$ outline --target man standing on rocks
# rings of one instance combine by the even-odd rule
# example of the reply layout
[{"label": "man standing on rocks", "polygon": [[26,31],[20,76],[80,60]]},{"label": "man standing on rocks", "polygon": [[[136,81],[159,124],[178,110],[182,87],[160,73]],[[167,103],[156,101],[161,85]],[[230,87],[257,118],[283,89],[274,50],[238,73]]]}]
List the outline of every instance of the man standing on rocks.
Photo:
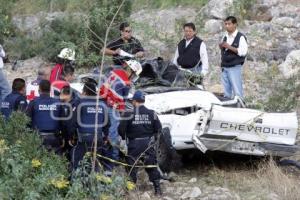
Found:
[{"label": "man standing on rocks", "polygon": [[248,47],[245,35],[237,30],[237,19],[233,16],[228,16],[224,21],[225,28],[227,32],[223,38],[219,46],[221,50],[221,58],[222,78],[221,78],[224,89],[224,96],[228,98],[233,98],[234,96],[238,96],[242,98],[244,97],[242,83],[243,85],[242,76],[242,66],[245,60],[248,48]]},{"label": "man standing on rocks", "polygon": [[3,69],[4,66],[3,59],[5,56],[5,52],[1,44],[0,47],[0,102],[9,94],[11,90],[10,89],[9,83],[8,82],[4,74]]},{"label": "man standing on rocks", "polygon": [[177,47],[173,61],[174,64],[188,70],[192,71],[193,73],[200,74],[204,77],[208,72],[208,66],[209,68],[206,46],[202,39],[196,36],[196,28],[194,24],[195,23],[187,23],[183,25],[184,37],[179,43]]}]

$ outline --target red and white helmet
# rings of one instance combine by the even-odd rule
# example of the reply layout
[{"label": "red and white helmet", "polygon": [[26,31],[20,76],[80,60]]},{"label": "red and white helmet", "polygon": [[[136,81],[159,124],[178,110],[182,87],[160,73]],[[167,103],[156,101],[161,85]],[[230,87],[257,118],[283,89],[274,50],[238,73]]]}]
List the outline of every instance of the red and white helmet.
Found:
[{"label": "red and white helmet", "polygon": [[75,51],[69,48],[64,48],[64,50],[63,48],[58,56],[60,58],[72,61],[76,60],[75,59]]},{"label": "red and white helmet", "polygon": [[136,76],[140,76],[139,75],[142,71],[142,67],[141,65],[138,61],[134,60],[127,60],[129,61],[125,61],[125,62],[130,69],[134,72]]}]

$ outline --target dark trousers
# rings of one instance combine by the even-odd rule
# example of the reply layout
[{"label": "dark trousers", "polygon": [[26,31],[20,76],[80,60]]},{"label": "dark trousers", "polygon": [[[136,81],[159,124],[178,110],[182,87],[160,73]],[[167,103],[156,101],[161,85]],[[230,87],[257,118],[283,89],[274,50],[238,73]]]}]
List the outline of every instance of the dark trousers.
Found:
[{"label": "dark trousers", "polygon": [[[90,138],[90,139],[78,141],[71,151],[71,156],[70,154],[71,159],[72,169],[75,170],[79,167],[80,161],[82,161],[87,152],[91,152],[91,155],[87,158],[90,160],[92,160],[92,154],[94,150],[93,139],[94,138]],[[97,154],[101,154],[101,143],[102,142],[98,141],[97,148]],[[96,163],[96,167],[95,171],[100,171],[100,166],[99,159],[97,159]]]},{"label": "dark trousers", "polygon": [[62,142],[61,138],[60,138],[53,133],[54,134],[45,135],[41,135],[42,140],[42,144],[46,149],[50,151],[54,151],[56,153],[60,155],[62,154]]},{"label": "dark trousers", "polygon": [[[128,146],[128,156],[126,159],[128,164],[130,165],[134,165],[137,159],[139,159],[143,161],[144,165],[156,165],[157,163],[156,154],[155,150],[153,146],[149,148],[149,145],[151,145],[151,140],[149,139],[138,139],[134,140],[130,140]],[[153,182],[160,179],[160,173],[159,173],[157,168],[145,168],[146,171],[148,175],[150,181]],[[137,180],[137,176],[138,168],[127,167],[127,171],[130,172],[129,176],[135,184]],[[141,158],[140,155],[143,153],[144,154]],[[139,162],[135,164],[140,166]]]}]

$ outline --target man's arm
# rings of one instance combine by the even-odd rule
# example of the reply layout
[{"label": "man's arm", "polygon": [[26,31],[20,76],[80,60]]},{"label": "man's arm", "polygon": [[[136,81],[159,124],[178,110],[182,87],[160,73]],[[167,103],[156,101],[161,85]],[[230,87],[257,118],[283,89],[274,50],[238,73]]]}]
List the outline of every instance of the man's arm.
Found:
[{"label": "man's arm", "polygon": [[246,56],[248,48],[248,46],[246,40],[244,36],[241,36],[239,46],[240,47],[236,48],[230,45],[226,42],[224,42],[220,44],[220,48],[223,48],[231,50],[231,51],[240,56]]},{"label": "man's arm", "polygon": [[154,127],[154,134],[155,136],[161,132],[162,126],[160,121],[156,113],[154,111],[154,125],[153,123]]},{"label": "man's arm", "polygon": [[4,58],[5,56],[5,52],[1,44],[0,47],[0,57]]},{"label": "man's arm", "polygon": [[17,99],[16,104],[16,110],[18,111],[25,112],[27,107],[27,103],[26,98],[25,96],[21,96],[21,97]]},{"label": "man's arm", "polygon": [[120,51],[120,49],[113,50],[108,48],[106,48],[101,51],[104,51],[104,54],[107,55],[111,56],[115,55],[119,55]]},{"label": "man's arm", "polygon": [[206,46],[204,42],[202,42],[200,48],[200,52],[199,52],[201,59],[202,65],[202,69],[201,73],[204,77],[208,72],[209,67],[208,58]]},{"label": "man's arm", "polygon": [[32,128],[33,128],[32,123],[33,116],[34,106],[34,100],[32,100],[29,104],[26,110],[26,114],[30,119],[29,127]]},{"label": "man's arm", "polygon": [[173,60],[173,64],[177,66],[178,68],[179,66],[177,60],[179,56],[178,48],[177,46]]},{"label": "man's arm", "polygon": [[242,57],[246,56],[247,54],[248,49],[248,45],[246,40],[244,36],[241,36],[240,39],[239,43],[239,47],[237,49],[237,54]]},{"label": "man's arm", "polygon": [[144,50],[139,40],[135,39],[136,41],[136,48],[137,54],[136,52],[135,57],[140,58],[144,57]]}]

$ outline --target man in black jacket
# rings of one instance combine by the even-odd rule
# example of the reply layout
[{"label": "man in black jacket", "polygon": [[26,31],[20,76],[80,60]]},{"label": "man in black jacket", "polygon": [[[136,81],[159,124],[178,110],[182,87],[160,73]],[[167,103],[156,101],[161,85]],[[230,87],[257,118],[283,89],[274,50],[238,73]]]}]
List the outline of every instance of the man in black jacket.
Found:
[{"label": "man in black jacket", "polygon": [[177,47],[173,61],[174,64],[179,67],[180,66],[181,68],[188,69],[194,73],[200,74],[204,77],[208,72],[208,66],[209,68],[207,52],[205,43],[200,38],[196,36],[196,29],[194,24],[192,23],[187,23],[183,25],[184,37],[179,43]]},{"label": "man in black jacket", "polygon": [[[138,164],[138,160],[143,160],[145,165],[157,165],[156,153],[154,147],[153,139],[161,130],[161,124],[157,116],[154,111],[149,109],[144,106],[145,98],[144,94],[140,91],[136,91],[132,99],[134,108],[133,112],[126,112],[124,115],[119,127],[120,135],[124,140],[125,137],[128,141],[128,152],[127,163],[130,165],[134,165]],[[155,195],[160,195],[162,194],[160,186],[160,174],[155,166],[151,168],[146,168],[146,172],[148,173],[149,179],[153,184],[155,192]],[[134,167],[129,167],[128,169],[131,180],[136,184],[137,178],[137,173],[138,169]]]}]

